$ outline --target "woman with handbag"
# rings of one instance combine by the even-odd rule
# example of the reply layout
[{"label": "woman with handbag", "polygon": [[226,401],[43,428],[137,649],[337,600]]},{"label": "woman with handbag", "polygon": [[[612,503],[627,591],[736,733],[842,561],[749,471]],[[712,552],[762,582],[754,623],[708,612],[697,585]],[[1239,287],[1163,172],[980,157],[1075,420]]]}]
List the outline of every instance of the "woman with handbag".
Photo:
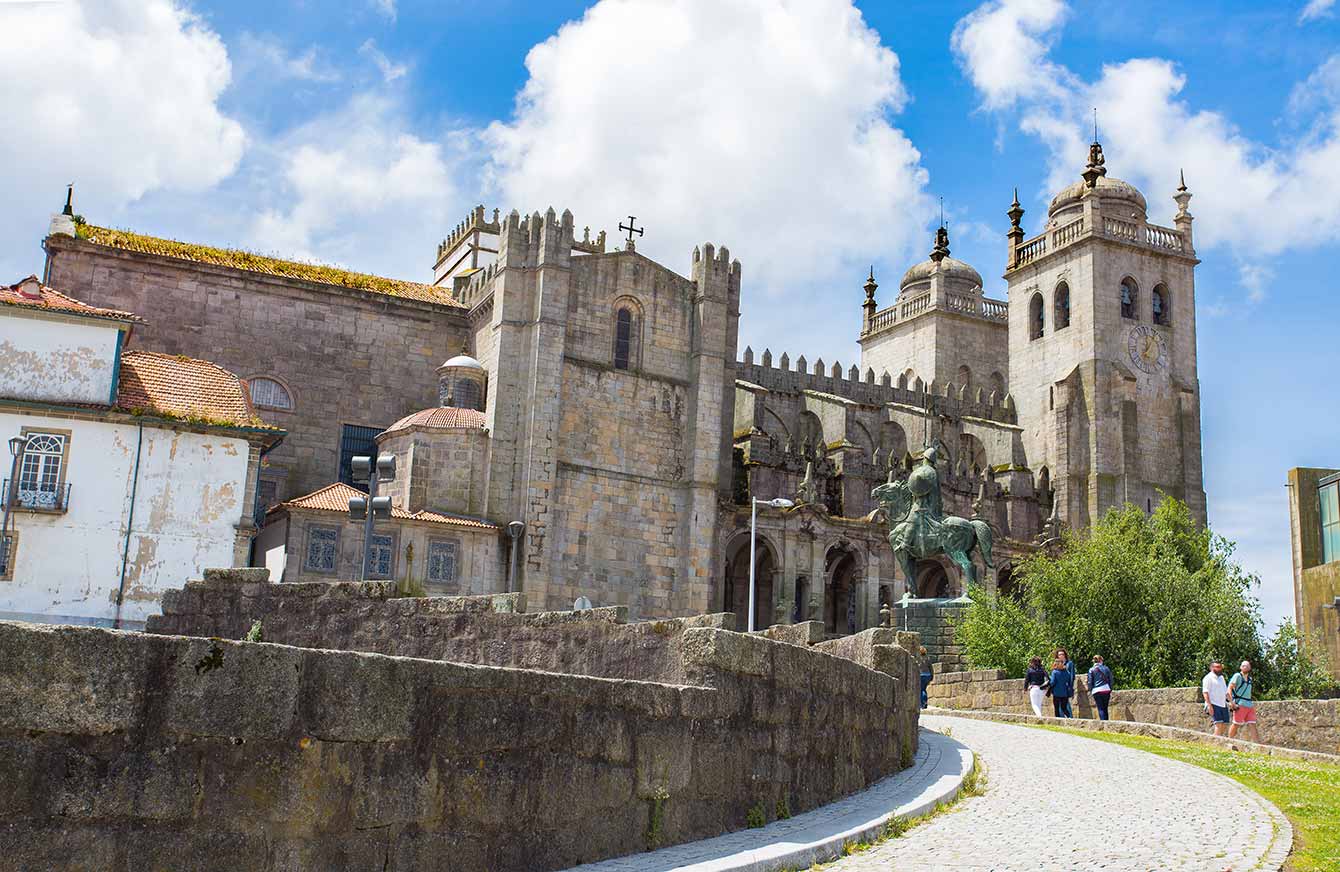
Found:
[{"label": "woman with handbag", "polygon": [[1034,657],[1030,659],[1025,678],[1025,687],[1031,707],[1035,715],[1041,717],[1043,713],[1042,709],[1044,694],[1050,687],[1050,682],[1047,671],[1043,668],[1041,657]]}]

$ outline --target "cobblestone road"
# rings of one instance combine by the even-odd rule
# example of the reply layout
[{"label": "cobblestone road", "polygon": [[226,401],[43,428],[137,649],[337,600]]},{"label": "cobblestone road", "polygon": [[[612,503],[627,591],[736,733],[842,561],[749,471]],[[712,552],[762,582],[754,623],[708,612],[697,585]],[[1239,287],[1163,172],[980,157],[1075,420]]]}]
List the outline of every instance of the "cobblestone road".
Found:
[{"label": "cobblestone road", "polygon": [[954,810],[916,828],[907,835],[824,867],[825,872],[930,872],[1070,870],[1208,870],[1212,872],[1280,869],[1291,840],[1286,819],[1260,796],[1229,779],[1188,764],[1093,739],[985,721],[925,716],[922,725],[942,732],[945,728],[977,753],[987,768],[988,788],[984,796],[964,799]]}]

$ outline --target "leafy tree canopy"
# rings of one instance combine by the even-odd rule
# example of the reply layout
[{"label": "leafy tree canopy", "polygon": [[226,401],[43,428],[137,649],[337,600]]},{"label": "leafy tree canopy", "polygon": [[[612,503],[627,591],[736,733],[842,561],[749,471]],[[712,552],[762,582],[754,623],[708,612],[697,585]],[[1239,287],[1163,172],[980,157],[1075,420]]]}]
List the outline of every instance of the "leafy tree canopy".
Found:
[{"label": "leafy tree canopy", "polygon": [[1049,667],[1052,650],[1065,647],[1083,672],[1095,654],[1102,654],[1117,677],[1118,686],[1129,688],[1197,685],[1211,660],[1222,659],[1230,672],[1244,659],[1252,661],[1261,697],[1319,691],[1327,681],[1324,671],[1299,653],[1296,632],[1287,624],[1266,647],[1262,642],[1259,604],[1251,591],[1260,581],[1232,561],[1233,543],[1195,524],[1185,503],[1166,497],[1150,516],[1131,504],[1112,510],[1087,534],[1067,533],[1056,557],[1039,551],[1022,562],[1014,574],[1020,598],[997,597],[978,588],[969,592],[973,602],[955,628],[970,663],[979,668],[999,668],[1021,677],[1030,657],[1039,655]]}]

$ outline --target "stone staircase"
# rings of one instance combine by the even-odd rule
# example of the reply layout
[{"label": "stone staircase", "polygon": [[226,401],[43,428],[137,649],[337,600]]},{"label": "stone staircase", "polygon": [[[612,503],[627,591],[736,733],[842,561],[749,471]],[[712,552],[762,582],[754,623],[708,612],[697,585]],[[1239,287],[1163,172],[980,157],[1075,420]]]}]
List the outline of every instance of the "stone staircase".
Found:
[{"label": "stone staircase", "polygon": [[937,673],[962,671],[968,668],[961,647],[954,642],[951,620],[963,613],[968,604],[948,599],[911,600],[905,607],[895,602],[894,617],[896,629],[918,632]]}]

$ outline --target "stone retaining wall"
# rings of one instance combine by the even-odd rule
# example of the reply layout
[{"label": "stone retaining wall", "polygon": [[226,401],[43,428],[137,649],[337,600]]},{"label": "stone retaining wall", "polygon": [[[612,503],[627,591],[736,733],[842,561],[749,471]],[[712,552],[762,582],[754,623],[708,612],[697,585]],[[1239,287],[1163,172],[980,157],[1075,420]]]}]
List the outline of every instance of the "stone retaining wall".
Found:
[{"label": "stone retaining wall", "polygon": [[907,694],[893,676],[818,650],[710,627],[679,627],[675,646],[685,684],[657,683],[205,638],[0,622],[0,848],[1,866],[28,869],[430,869],[547,870],[711,836],[744,826],[752,808],[768,819],[809,809],[864,788],[901,767],[907,735],[899,705]]},{"label": "stone retaining wall", "polygon": [[[1340,699],[1259,701],[1257,705],[1259,731],[1262,742],[1284,747],[1330,754],[1340,753]],[[951,709],[1032,714],[1022,679],[1006,679],[1003,672],[994,669],[938,674],[928,690],[930,705]],[[1118,720],[1162,725],[1208,732],[1209,724],[1198,687],[1121,690],[1119,684],[1110,707],[1111,718]],[[1078,677],[1079,688],[1072,708],[1077,718],[1097,718],[1097,713],[1088,694],[1085,675]]]},{"label": "stone retaining wall", "polygon": [[393,582],[265,583],[255,571],[207,572],[205,581],[189,581],[183,590],[164,593],[161,615],[150,617],[145,630],[152,633],[243,639],[255,620],[261,620],[263,641],[309,648],[338,649],[484,665],[687,684],[679,653],[680,634],[693,625],[733,629],[733,616],[724,614],[626,624],[626,607],[612,607],[573,612],[525,613],[526,601],[523,593],[467,597],[401,597]]}]

